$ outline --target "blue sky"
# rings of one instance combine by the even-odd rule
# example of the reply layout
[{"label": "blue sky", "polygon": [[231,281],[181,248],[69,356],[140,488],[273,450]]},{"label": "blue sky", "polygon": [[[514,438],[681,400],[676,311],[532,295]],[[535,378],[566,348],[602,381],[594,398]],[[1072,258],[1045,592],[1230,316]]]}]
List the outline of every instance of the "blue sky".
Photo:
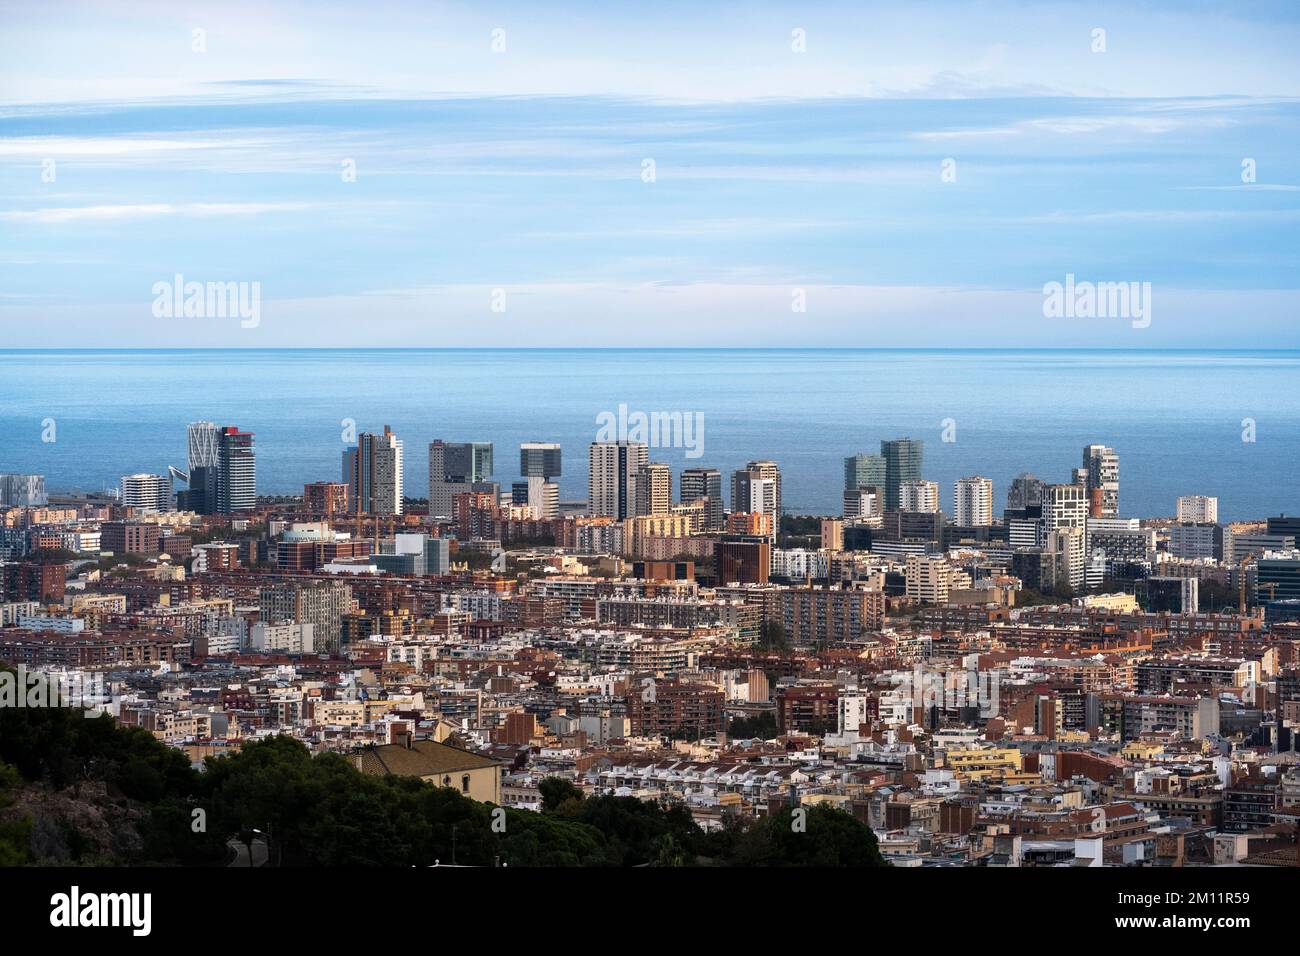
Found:
[{"label": "blue sky", "polygon": [[[0,3],[0,346],[733,345],[1208,347],[1300,347],[1300,7],[1286,3],[1127,3],[691,4],[141,3],[65,4]],[[1070,273],[1083,280],[1151,282],[1153,322],[1044,318],[1041,287]],[[260,282],[262,318],[255,329],[221,318],[155,318],[151,288],[179,273],[188,280]],[[1241,181],[1245,159],[1254,160],[1255,182]]]}]

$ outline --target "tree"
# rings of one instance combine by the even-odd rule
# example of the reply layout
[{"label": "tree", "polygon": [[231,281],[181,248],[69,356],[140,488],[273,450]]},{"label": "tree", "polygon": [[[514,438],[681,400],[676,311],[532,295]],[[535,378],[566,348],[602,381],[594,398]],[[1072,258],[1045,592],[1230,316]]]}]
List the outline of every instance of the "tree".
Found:
[{"label": "tree", "polygon": [[788,651],[790,646],[786,630],[782,622],[774,619],[769,619],[764,622],[760,631],[759,641],[761,648],[783,652]]},{"label": "tree", "polygon": [[[875,835],[870,828],[850,814],[827,804],[817,804],[811,807],[788,808],[753,822],[733,836],[732,853],[727,863],[738,866],[833,866],[837,867],[884,866]],[[801,822],[796,826],[796,813],[801,814]]]},{"label": "tree", "polygon": [[582,801],[584,795],[581,790],[569,781],[561,777],[552,776],[544,779],[539,783],[538,789],[541,796],[544,812],[553,812],[568,800]]}]

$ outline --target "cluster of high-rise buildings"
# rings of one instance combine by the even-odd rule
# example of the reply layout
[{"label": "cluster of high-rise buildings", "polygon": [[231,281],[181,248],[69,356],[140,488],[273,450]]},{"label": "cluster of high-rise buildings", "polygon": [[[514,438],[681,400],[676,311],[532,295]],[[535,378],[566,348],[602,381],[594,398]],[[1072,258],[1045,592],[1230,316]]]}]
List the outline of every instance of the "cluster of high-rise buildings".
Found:
[{"label": "cluster of high-rise buildings", "polygon": [[[844,459],[842,507],[838,515],[787,515],[778,461],[759,457],[728,473],[701,465],[674,471],[633,440],[589,444],[587,500],[560,500],[561,446],[538,440],[519,445],[519,479],[499,485],[491,442],[430,441],[427,497],[406,493],[403,441],[387,427],[347,443],[339,475],[306,483],[300,495],[257,496],[253,434],[202,421],[189,426],[187,468],[124,476],[117,494],[48,493],[40,476],[0,474],[0,660],[54,673],[93,673],[106,693],[96,705],[200,759],[271,734],[292,734],[314,749],[343,752],[376,772],[410,772],[474,798],[535,810],[542,779],[560,775],[582,789],[681,805],[706,829],[792,805],[834,804],[873,826],[884,854],[900,865],[1063,866],[1295,862],[1300,803],[1295,736],[1300,716],[1300,520],[1286,515],[1221,524],[1215,497],[1180,496],[1171,515],[1121,518],[1117,451],[1091,444],[1061,483],[1018,474],[1000,496],[987,476],[958,478],[947,515],[939,486],[924,476],[924,443],[904,437]],[[385,761],[395,746],[420,755]]]}]

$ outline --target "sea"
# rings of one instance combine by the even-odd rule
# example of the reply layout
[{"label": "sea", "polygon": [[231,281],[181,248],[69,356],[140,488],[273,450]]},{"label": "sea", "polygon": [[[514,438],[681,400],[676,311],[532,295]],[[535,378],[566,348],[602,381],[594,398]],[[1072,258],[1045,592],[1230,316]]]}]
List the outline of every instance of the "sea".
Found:
[{"label": "sea", "polygon": [[[673,468],[717,467],[725,476],[754,458],[775,460],[782,472],[784,510],[796,514],[839,514],[845,456],[878,451],[882,440],[907,436],[924,441],[923,476],[939,483],[945,510],[951,513],[953,481],[966,475],[991,477],[998,511],[1011,478],[1028,471],[1049,482],[1069,482],[1087,444],[1111,445],[1120,457],[1120,512],[1125,517],[1170,516],[1180,493],[1218,496],[1221,520],[1245,520],[1300,511],[1300,351],[874,350],[867,349],[201,350],[0,350],[0,472],[42,473],[51,492],[116,488],[122,475],[186,467],[186,424],[201,418],[255,432],[259,494],[294,494],[308,481],[339,479],[343,452],[356,432],[381,432],[386,424],[404,443],[406,495],[425,495],[430,440],[493,442],[496,480],[505,488],[519,476],[518,443],[548,440],[562,444],[561,500],[587,498],[587,444],[626,423],[630,438],[650,438],[650,458]],[[638,414],[664,427],[637,435]]]}]

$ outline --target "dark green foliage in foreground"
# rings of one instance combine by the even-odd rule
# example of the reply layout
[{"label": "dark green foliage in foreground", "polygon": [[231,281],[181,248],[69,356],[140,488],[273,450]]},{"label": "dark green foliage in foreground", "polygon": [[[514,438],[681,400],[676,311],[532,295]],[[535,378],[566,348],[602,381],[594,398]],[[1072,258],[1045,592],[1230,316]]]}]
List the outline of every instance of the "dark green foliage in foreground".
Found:
[{"label": "dark green foliage in foreground", "polygon": [[809,809],[805,833],[792,833],[789,811],[757,822],[730,821],[722,833],[704,834],[684,807],[665,807],[630,797],[589,797],[560,777],[541,781],[542,813],[494,807],[412,778],[366,776],[338,753],[312,755],[302,743],[284,735],[246,744],[239,753],[208,760],[206,771],[195,771],[183,754],[138,729],[120,727],[107,717],[86,718],[79,709],[55,708],[0,708],[0,866],[30,863],[196,865],[223,865],[233,858],[230,842],[269,844],[269,864],[288,866],[374,865],[427,866],[436,862],[478,866],[689,866],[703,861],[721,865],[879,865],[874,834],[850,815],[823,806]]}]

